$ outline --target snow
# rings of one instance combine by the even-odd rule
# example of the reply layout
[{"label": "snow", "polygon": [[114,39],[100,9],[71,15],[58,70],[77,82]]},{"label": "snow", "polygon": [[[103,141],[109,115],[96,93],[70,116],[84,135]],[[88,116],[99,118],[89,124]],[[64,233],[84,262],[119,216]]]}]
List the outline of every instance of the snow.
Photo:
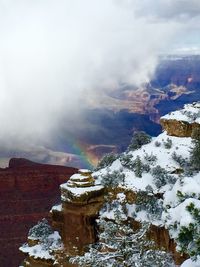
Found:
[{"label": "snow", "polygon": [[[149,163],[145,159],[146,154],[150,155],[152,154],[156,156],[158,160],[151,164],[151,168],[157,166],[155,165],[160,165],[162,168],[167,169],[170,173],[180,168],[179,164],[172,158],[172,155],[175,151],[177,155],[181,155],[184,158],[189,158],[190,151],[192,144],[190,137],[181,138],[172,136],[168,136],[166,132],[164,132],[157,137],[153,139],[151,143],[144,145],[139,149],[127,154],[133,156],[132,160],[136,159],[137,155],[141,158],[142,162]],[[120,159],[116,159],[109,168],[104,168],[93,174],[94,177],[97,177],[96,183],[101,183],[101,177],[107,173],[107,172],[111,172],[117,170],[125,174],[125,183],[123,186],[134,191],[145,190],[146,186],[150,185],[153,189],[154,193],[163,192],[172,188],[168,185],[165,186],[158,191],[153,181],[154,179],[150,173],[143,173],[141,178],[136,177],[134,172],[122,166]],[[172,146],[170,149],[166,149],[164,145],[168,138],[172,141]],[[162,144],[159,147],[155,146],[156,140]]]},{"label": "snow", "polygon": [[67,183],[63,183],[65,184],[61,184],[60,187],[60,188],[68,191],[72,193],[73,195],[78,197],[88,192],[98,191],[104,188],[102,187],[104,186],[98,185],[94,185],[94,186],[79,188],[81,187],[69,187]]},{"label": "snow", "polygon": [[91,170],[87,169],[79,169],[78,171],[81,173],[91,173]]},{"label": "snow", "polygon": [[[149,222],[154,225],[167,227],[171,238],[177,238],[182,227],[189,227],[190,223],[194,223],[194,218],[186,208],[192,203],[194,204],[196,208],[200,209],[200,182],[200,172],[192,177],[187,177],[182,174],[177,174],[176,171],[182,169],[179,163],[173,159],[173,154],[175,153],[186,160],[190,158],[190,152],[193,145],[191,137],[181,137],[168,136],[166,132],[162,132],[158,137],[152,139],[150,143],[143,145],[140,149],[123,154],[132,156],[131,160],[134,161],[138,155],[144,164],[149,164],[151,169],[159,165],[175,178],[175,184],[167,184],[158,189],[155,183],[151,171],[142,173],[142,177],[137,177],[133,171],[123,166],[119,158],[112,163],[110,167],[104,168],[92,174],[96,179],[96,183],[101,183],[101,179],[105,174],[117,171],[125,174],[125,180],[123,184],[119,184],[119,187],[136,192],[141,191],[146,191],[146,186],[151,186],[153,194],[162,193],[163,197],[163,206],[164,210],[161,217],[149,213],[148,210],[143,209],[138,211],[135,204],[126,203],[127,216],[131,217],[140,222]],[[195,116],[190,115],[196,113],[197,116],[196,121],[199,117],[200,104],[196,107],[189,107],[186,112],[179,111],[169,116],[171,118],[181,120],[192,121]],[[101,213],[101,216],[108,219],[114,219],[115,213],[114,208],[109,207]],[[154,155],[158,159],[152,162],[148,162],[148,157],[144,157],[147,155]],[[125,197],[119,193],[116,198],[123,203]],[[171,148],[166,148],[165,144],[169,138],[172,143]],[[159,142],[161,146],[156,146],[154,142]],[[200,266],[193,263],[192,267]],[[188,260],[185,264],[189,262]],[[187,265],[182,266],[186,267]]]},{"label": "snow", "polygon": [[[162,168],[166,169],[166,167],[169,171],[173,171],[178,168],[179,168],[179,164],[172,159],[172,154],[175,152],[180,155],[181,155],[185,158],[189,158],[189,151],[191,144],[191,139],[190,137],[186,138],[181,138],[172,136],[168,136],[166,132],[163,132],[150,143],[143,146],[142,147],[142,148],[132,152],[129,152],[130,155],[131,153],[135,159],[138,156],[140,156],[141,160],[145,162],[144,156],[145,158],[145,152],[149,155],[153,154],[154,155],[158,158],[158,161],[152,165],[157,165],[159,164]],[[166,149],[163,143],[167,141],[168,138],[172,141],[172,145],[171,149]],[[156,141],[160,142],[162,146],[156,147],[155,144]]]},{"label": "snow", "polygon": [[161,118],[161,119],[170,120],[185,121],[183,122],[194,123],[194,122],[199,123],[200,121],[200,103],[194,103],[192,104],[188,104],[184,105],[184,108],[180,110],[172,112],[162,117]]},{"label": "snow", "polygon": [[75,181],[83,180],[87,179],[87,176],[81,175],[83,174],[75,173],[77,174],[73,174],[70,178],[70,180]]},{"label": "snow", "polygon": [[199,258],[198,256],[197,261],[193,261],[190,259],[186,259],[188,260],[184,261],[180,267],[200,267],[200,256]]},{"label": "snow", "polygon": [[[114,201],[111,203],[111,207],[107,202],[107,205],[106,203],[104,207],[100,212],[100,217],[103,218],[113,220],[115,220],[116,216],[116,212],[120,212],[120,216],[122,220],[127,220],[127,215],[124,213],[123,208],[120,202],[119,201],[119,205],[115,205],[116,201]],[[113,204],[113,208],[112,206]]]},{"label": "snow", "polygon": [[123,193],[118,193],[116,197],[119,202],[122,203],[126,200],[126,195]]},{"label": "snow", "polygon": [[37,260],[37,258],[49,260],[50,258],[50,260],[54,260],[54,256],[52,255],[50,255],[49,251],[44,248],[41,244],[40,244],[30,247],[27,245],[23,245],[25,246],[20,247],[20,251],[22,251],[24,253],[28,253],[30,257],[36,258]]},{"label": "snow", "polygon": [[198,199],[200,196],[200,172],[193,177],[185,177],[175,183],[172,189],[164,194],[164,206],[166,206],[168,205],[172,207],[176,206],[180,201],[180,200],[177,195],[179,191],[183,195],[194,197]]},{"label": "snow", "polygon": [[92,175],[95,179],[95,183],[98,184],[101,182],[101,178],[100,178],[101,176],[106,174],[109,170],[109,172],[116,171],[121,171],[119,170],[123,169],[123,167],[119,159],[116,159],[108,169],[108,167],[100,169],[100,170],[93,173]]},{"label": "snow", "polygon": [[131,218],[134,218],[135,221],[142,222],[148,222],[154,225],[159,226],[163,226],[163,222],[162,220],[154,219],[149,215],[147,211],[143,210],[142,210],[138,212],[136,212],[136,205],[134,204],[128,204],[127,202],[126,206],[127,212],[127,216]]},{"label": "snow", "polygon": [[58,205],[55,205],[51,208],[50,212],[55,211],[60,211],[58,212],[62,211],[62,204],[56,204]]},{"label": "snow", "polygon": [[[128,152],[123,154],[132,156],[132,162],[139,156],[142,162],[150,165],[150,172],[142,172],[142,177],[136,177],[134,171],[123,166],[120,157],[109,166],[91,174],[95,179],[95,185],[88,187],[70,187],[68,182],[59,186],[60,188],[72,194],[73,196],[78,197],[91,192],[102,190],[101,180],[104,175],[115,171],[119,171],[125,175],[124,183],[119,185],[124,191],[131,190],[135,192],[142,191],[146,191],[146,186],[151,186],[153,195],[159,193],[164,210],[160,209],[160,213],[157,217],[151,214],[146,209],[138,210],[136,204],[127,203],[126,197],[126,193],[121,192],[116,195],[116,199],[110,204],[106,203],[104,207],[100,212],[100,217],[114,220],[116,212],[120,212],[124,218],[131,217],[140,222],[147,221],[154,225],[167,227],[171,238],[177,238],[182,227],[189,227],[190,223],[195,223],[194,217],[190,213],[187,208],[192,202],[196,208],[200,210],[200,172],[191,177],[184,176],[184,174],[176,174],[176,170],[181,168],[179,164],[173,158],[173,153],[180,155],[185,159],[189,159],[192,145],[192,141],[190,137],[181,137],[168,136],[165,131],[157,137],[152,139],[150,143],[143,146],[137,150]],[[181,121],[185,121],[189,123],[200,122],[200,103],[196,103],[192,105],[185,105],[183,110],[175,111],[161,118],[174,119]],[[175,184],[166,184],[159,188],[155,185],[155,180],[151,173],[151,169],[159,165],[175,178]],[[24,246],[23,250],[35,257],[44,257],[48,258],[53,257],[50,253],[45,251],[41,244],[31,247]],[[71,182],[79,180],[82,185],[88,177],[83,174],[91,171],[84,169],[75,174],[70,178]],[[200,256],[197,262],[193,262],[189,259],[184,262],[180,267],[200,267]],[[158,159],[149,163],[147,155],[153,155]],[[172,144],[171,148],[166,148],[165,143],[167,139],[171,140]],[[51,209],[61,211],[63,205],[59,204],[55,206]],[[124,213],[122,206],[125,203],[127,214]],[[66,201],[67,197],[63,194],[61,200]],[[161,146],[156,146],[154,142],[159,142]],[[115,205],[115,201],[121,205]],[[161,212],[162,214],[160,219]]]},{"label": "snow", "polygon": [[125,174],[125,185],[127,189],[131,189],[135,191],[136,192],[141,191],[145,191],[147,186],[150,185],[151,185],[155,192],[156,191],[157,191],[156,187],[153,183],[153,178],[151,174],[149,173],[144,173],[142,177],[142,179],[137,177],[136,177],[134,173],[130,171],[126,171]]},{"label": "snow", "polygon": [[[188,198],[180,204],[174,208],[171,208],[164,212],[162,218],[164,222],[165,220],[165,226],[168,227],[172,238],[177,238],[181,227],[187,227],[191,224],[195,222],[193,217],[186,208],[192,203],[196,206],[194,207],[200,209],[200,200],[199,200],[192,198]],[[170,227],[172,226],[175,225],[175,227],[174,228]]]},{"label": "snow", "polygon": [[161,117],[161,119],[170,120],[175,120],[188,122],[192,122],[192,120],[190,120],[186,114],[184,114],[180,111],[174,111],[176,112],[171,112],[171,113]]},{"label": "snow", "polygon": [[133,215],[135,212],[136,205],[134,204],[128,204],[127,202],[126,206],[127,212],[127,216],[131,218],[132,216],[133,218]]},{"label": "snow", "polygon": [[109,220],[114,220],[115,218],[114,210],[107,210],[101,213],[100,211],[100,217],[102,218],[111,219]]},{"label": "snow", "polygon": [[48,260],[54,260],[54,256],[51,253],[52,250],[58,249],[62,247],[61,240],[61,238],[58,232],[56,231],[53,232],[53,233],[48,236],[46,240],[45,240],[40,243],[33,246],[30,246],[27,244],[22,245],[22,246],[18,249],[24,253],[28,253],[30,257],[32,257],[36,259],[38,258]]},{"label": "snow", "polygon": [[67,184],[69,185],[67,186],[74,187],[84,187],[84,185],[87,185],[91,183],[87,181],[76,181],[75,183],[70,180],[69,180]]},{"label": "snow", "polygon": [[117,171],[121,170],[123,167],[119,159],[118,159],[114,161],[109,169],[111,170],[109,171],[115,171],[113,170]]}]

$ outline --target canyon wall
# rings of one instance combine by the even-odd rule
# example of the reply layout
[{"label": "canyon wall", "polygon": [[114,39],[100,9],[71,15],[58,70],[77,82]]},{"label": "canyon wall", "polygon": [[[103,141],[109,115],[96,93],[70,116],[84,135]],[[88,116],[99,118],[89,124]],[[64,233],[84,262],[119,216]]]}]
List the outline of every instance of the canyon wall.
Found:
[{"label": "canyon wall", "polygon": [[27,235],[29,229],[44,217],[48,217],[49,211],[53,204],[60,201],[59,185],[67,180],[72,174],[76,172],[76,169],[62,166],[39,164],[23,159],[11,159],[8,168],[0,169],[0,247],[0,267],[14,267],[18,266],[23,258],[23,256],[18,249],[21,244],[25,242]]}]

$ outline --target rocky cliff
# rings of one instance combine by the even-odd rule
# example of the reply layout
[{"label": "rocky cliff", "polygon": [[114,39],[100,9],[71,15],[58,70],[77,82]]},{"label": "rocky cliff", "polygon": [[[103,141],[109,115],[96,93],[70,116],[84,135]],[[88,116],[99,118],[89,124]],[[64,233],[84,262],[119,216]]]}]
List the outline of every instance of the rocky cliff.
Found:
[{"label": "rocky cliff", "polygon": [[47,216],[50,209],[53,204],[59,201],[60,197],[59,189],[59,185],[68,179],[77,169],[60,166],[34,163],[25,159],[11,159],[8,167],[4,169],[0,169],[0,247],[0,267],[17,267],[24,256],[19,253],[18,248],[25,240],[29,229],[31,227],[39,220]]},{"label": "rocky cliff", "polygon": [[[96,237],[95,220],[103,203],[104,197],[104,190],[103,186],[95,184],[95,180],[91,175],[91,171],[82,169],[84,170],[79,170],[79,173],[72,175],[69,181],[61,185],[61,204],[52,207],[51,212],[52,226],[55,231],[51,233],[48,237],[41,238],[41,235],[33,236],[29,232],[28,243],[21,247],[20,250],[26,254],[26,258],[23,263],[23,266],[40,267],[60,266],[67,267],[71,266],[68,260],[68,256],[79,255],[84,253],[86,246],[96,241]],[[49,237],[53,235],[55,237],[51,242]],[[55,241],[57,244],[55,249],[54,245]]]},{"label": "rocky cliff", "polygon": [[[52,224],[53,230],[45,238],[48,242],[37,233],[36,237],[30,235],[27,242],[20,249],[26,256],[23,266],[37,267],[70,266],[69,257],[83,254],[87,245],[96,241],[95,218],[102,218],[109,220],[115,220],[116,211],[120,212],[124,219],[132,223],[133,228],[138,228],[144,221],[151,224],[148,234],[149,238],[155,240],[157,249],[163,247],[171,253],[177,267],[190,257],[194,260],[194,253],[199,256],[198,245],[200,241],[198,237],[200,206],[200,172],[193,169],[189,159],[191,148],[194,143],[191,138],[192,131],[200,125],[200,103],[195,103],[191,105],[186,105],[184,109],[170,114],[162,118],[162,124],[165,131],[148,143],[136,149],[125,152],[114,161],[108,162],[107,167],[92,174],[86,170],[80,170],[78,174],[74,174],[67,183],[61,184],[61,204],[54,206],[51,211]],[[190,131],[181,126],[183,122],[192,125]]]},{"label": "rocky cliff", "polygon": [[200,128],[200,103],[196,102],[198,103],[189,104],[185,105],[183,109],[173,112],[170,113],[162,117],[161,118],[160,122],[163,127],[167,132],[167,134],[171,136],[184,137],[191,137],[194,130]]}]

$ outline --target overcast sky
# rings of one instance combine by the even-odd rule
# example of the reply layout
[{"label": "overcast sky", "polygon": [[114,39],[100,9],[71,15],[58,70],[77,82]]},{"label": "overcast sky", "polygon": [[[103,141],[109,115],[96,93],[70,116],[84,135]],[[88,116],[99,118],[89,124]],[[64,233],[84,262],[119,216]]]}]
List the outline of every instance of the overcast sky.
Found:
[{"label": "overcast sky", "polygon": [[5,143],[11,140],[22,142],[28,142],[40,139],[46,139],[57,124],[63,113],[68,114],[70,122],[84,110],[84,99],[97,94],[100,90],[115,86],[120,82],[124,82],[136,85],[149,80],[155,69],[160,53],[198,53],[200,45],[199,35],[200,21],[200,0],[194,0],[0,0],[0,126],[0,141]]}]

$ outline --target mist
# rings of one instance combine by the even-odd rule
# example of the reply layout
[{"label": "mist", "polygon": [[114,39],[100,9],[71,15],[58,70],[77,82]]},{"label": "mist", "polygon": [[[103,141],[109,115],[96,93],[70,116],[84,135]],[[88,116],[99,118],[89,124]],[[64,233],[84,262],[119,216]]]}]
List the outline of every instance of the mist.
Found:
[{"label": "mist", "polygon": [[[86,0],[60,0],[56,1],[50,0],[17,0],[0,0],[0,113],[0,138],[1,146],[17,147],[47,142],[56,128],[63,123],[62,118],[65,117],[65,124],[69,124],[70,129],[81,122],[82,115],[88,104],[88,99],[98,103],[103,93],[111,88],[117,88],[122,83],[137,85],[149,81],[157,65],[159,54],[166,50],[176,34],[183,29],[183,23],[176,19],[175,13],[172,14],[172,20],[166,19],[164,21],[159,19],[158,13],[163,17],[171,18],[169,8],[165,16],[163,7],[150,14],[145,13],[148,6],[148,1]],[[191,12],[196,10],[190,8]]]}]

